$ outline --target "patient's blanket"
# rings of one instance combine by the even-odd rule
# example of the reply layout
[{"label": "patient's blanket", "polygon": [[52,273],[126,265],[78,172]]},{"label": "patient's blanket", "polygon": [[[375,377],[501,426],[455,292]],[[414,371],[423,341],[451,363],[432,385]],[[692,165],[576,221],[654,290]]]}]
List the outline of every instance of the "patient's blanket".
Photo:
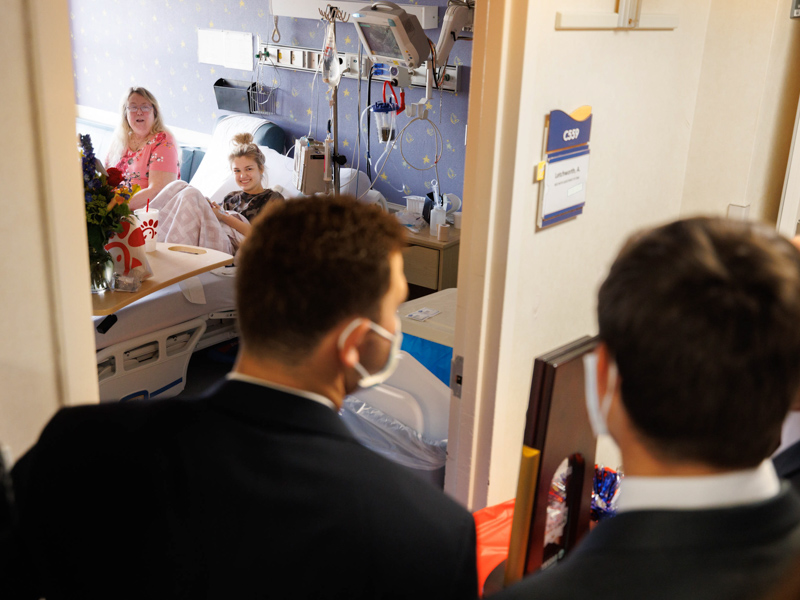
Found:
[{"label": "patient's blanket", "polygon": [[[214,249],[230,254],[234,254],[243,238],[242,234],[218,220],[205,196],[201,192],[184,181],[178,180],[167,185],[150,203],[151,207],[159,210],[158,241],[191,245]],[[244,221],[246,217],[229,210],[228,213]]]}]

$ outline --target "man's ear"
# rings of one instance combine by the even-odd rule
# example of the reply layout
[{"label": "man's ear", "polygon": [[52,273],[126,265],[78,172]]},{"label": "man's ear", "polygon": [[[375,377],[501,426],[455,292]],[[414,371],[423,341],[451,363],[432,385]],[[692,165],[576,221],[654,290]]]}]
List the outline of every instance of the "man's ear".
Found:
[{"label": "man's ear", "polygon": [[596,348],[595,352],[598,358],[597,366],[598,388],[598,394],[601,399],[605,396],[607,389],[609,372],[609,368],[611,361],[609,349],[604,342],[600,342]]},{"label": "man's ear", "polygon": [[366,319],[362,319],[354,325],[352,324],[357,321],[351,321],[342,327],[338,337],[341,341],[337,348],[340,360],[347,367],[351,368],[360,362],[360,353],[359,348],[369,330],[369,321]]}]

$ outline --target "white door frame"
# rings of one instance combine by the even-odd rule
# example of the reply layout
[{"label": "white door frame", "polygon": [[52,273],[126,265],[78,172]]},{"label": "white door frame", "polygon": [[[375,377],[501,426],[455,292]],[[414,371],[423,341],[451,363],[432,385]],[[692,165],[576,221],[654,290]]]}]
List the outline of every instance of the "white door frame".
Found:
[{"label": "white door frame", "polygon": [[506,270],[520,107],[520,82],[523,70],[528,0],[478,0],[476,6],[468,121],[468,139],[465,162],[463,227],[460,246],[458,295],[455,333],[454,356],[463,356],[463,374],[460,398],[453,396],[451,401],[445,490],[473,511],[486,505],[489,486],[489,472],[506,282]]},{"label": "white door frame", "polygon": [[798,134],[800,130],[800,103],[797,112],[794,130],[788,161],[777,224],[777,228],[780,233],[791,238],[797,234],[798,224],[800,217],[800,148],[798,148]]},{"label": "white door frame", "polygon": [[8,448],[14,460],[36,440],[44,424],[61,406],[98,401],[98,387],[93,336],[89,318],[91,314],[88,256],[82,183],[75,132],[75,101],[68,4],[60,0],[11,0],[5,5],[5,25],[0,26],[14,67],[8,69],[9,89],[15,89],[0,102],[9,118],[6,131],[15,139],[14,158],[25,157],[12,171],[4,170],[2,182],[9,206],[24,202],[36,207],[1,242],[7,264],[28,264],[28,270],[8,278],[4,285],[17,287],[16,301],[3,306],[4,314],[0,331],[8,348],[18,350],[19,361],[9,360],[1,365],[5,394],[0,402],[0,442]]}]

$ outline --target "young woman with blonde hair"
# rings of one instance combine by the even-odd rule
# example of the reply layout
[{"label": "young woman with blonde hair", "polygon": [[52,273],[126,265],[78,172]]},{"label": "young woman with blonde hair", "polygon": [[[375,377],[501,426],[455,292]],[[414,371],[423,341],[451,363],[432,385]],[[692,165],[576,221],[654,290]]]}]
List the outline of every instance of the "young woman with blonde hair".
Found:
[{"label": "young woman with blonde hair", "polygon": [[[282,200],[283,196],[277,192],[263,187],[262,182],[265,166],[265,156],[253,141],[253,136],[249,133],[239,133],[232,138],[233,149],[228,158],[237,184],[242,190],[226,194],[221,206],[211,202],[212,208],[219,221],[225,224],[245,236],[250,232],[250,223],[259,213],[266,204],[274,200]],[[245,217],[247,221],[242,220],[229,213],[234,212]]]}]

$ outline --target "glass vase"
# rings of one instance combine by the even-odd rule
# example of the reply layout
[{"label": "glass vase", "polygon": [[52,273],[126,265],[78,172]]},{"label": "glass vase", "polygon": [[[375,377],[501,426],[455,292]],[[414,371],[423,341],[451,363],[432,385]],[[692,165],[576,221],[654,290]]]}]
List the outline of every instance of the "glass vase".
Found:
[{"label": "glass vase", "polygon": [[112,256],[104,249],[98,251],[96,248],[90,247],[89,253],[91,293],[100,293],[110,290],[111,280],[114,272]]}]

